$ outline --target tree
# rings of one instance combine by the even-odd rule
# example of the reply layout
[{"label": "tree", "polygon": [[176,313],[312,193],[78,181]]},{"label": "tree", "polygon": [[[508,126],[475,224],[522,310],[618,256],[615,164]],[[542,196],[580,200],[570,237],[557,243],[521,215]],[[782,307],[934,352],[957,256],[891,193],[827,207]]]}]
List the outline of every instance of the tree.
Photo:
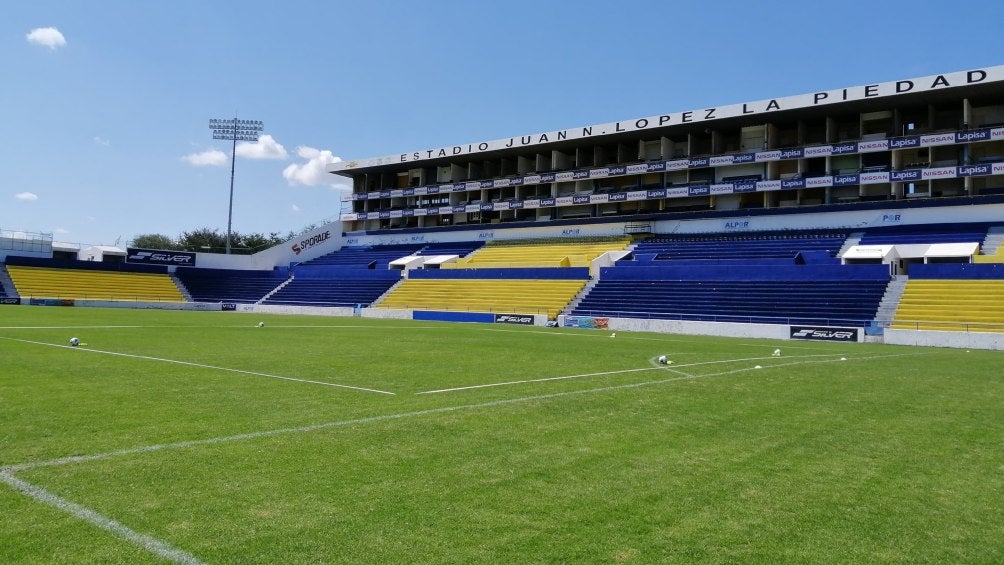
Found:
[{"label": "tree", "polygon": [[[224,253],[226,248],[226,234],[220,234],[218,230],[207,228],[200,228],[195,230],[182,233],[178,238],[178,242],[183,249],[187,251],[217,253]],[[232,233],[232,242],[235,239]]]},{"label": "tree", "polygon": [[240,247],[245,248],[250,253],[254,253],[277,245],[286,240],[276,232],[272,232],[267,236],[259,233],[245,234],[238,240]]},{"label": "tree", "polygon": [[[144,235],[138,236],[133,240],[134,246],[156,249],[179,250],[207,253],[226,253],[226,234],[214,228],[203,227],[191,231],[183,232],[176,241],[161,235]],[[231,253],[246,255],[255,253],[280,244],[296,236],[291,230],[286,236],[274,231],[267,235],[259,233],[242,234],[233,230],[231,234]]]},{"label": "tree", "polygon": [[160,234],[141,234],[134,237],[131,243],[132,247],[148,249],[167,250],[183,250],[178,242],[168,236]]}]

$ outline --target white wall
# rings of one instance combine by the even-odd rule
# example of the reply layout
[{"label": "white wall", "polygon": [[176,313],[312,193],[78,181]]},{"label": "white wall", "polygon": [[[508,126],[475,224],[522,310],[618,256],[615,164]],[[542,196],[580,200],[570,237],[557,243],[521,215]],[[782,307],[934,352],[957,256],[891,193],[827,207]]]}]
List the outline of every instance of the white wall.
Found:
[{"label": "white wall", "polygon": [[[638,331],[673,334],[719,336],[724,337],[737,337],[779,339],[788,340],[790,335],[789,326],[785,325],[761,324],[745,324],[721,322],[701,322],[670,320],[648,320],[610,317],[608,321],[608,331]],[[558,317],[559,326],[564,326],[564,315]]]},{"label": "white wall", "polygon": [[884,331],[884,341],[889,344],[919,346],[971,349],[1004,350],[1004,333],[984,332],[954,332],[923,330],[902,330],[889,328]]},{"label": "white wall", "polygon": [[281,305],[265,305],[239,304],[236,311],[249,313],[253,312],[257,313],[276,314],[311,315],[339,317],[349,317],[353,315],[353,308],[347,307],[323,307],[303,306]]},{"label": "white wall", "polygon": [[209,253],[197,253],[196,267],[224,269],[271,270],[276,266],[286,266],[290,263],[307,261],[337,250],[344,246],[340,222],[331,222],[266,250],[250,255],[232,255]]},{"label": "white wall", "polygon": [[947,217],[952,222],[999,222],[1004,216],[1004,204],[988,204],[976,206],[933,207],[895,210],[835,211],[816,213],[685,220],[665,220],[657,222],[654,227],[657,233],[687,233],[732,232],[803,229],[865,229],[875,227],[945,222]]}]

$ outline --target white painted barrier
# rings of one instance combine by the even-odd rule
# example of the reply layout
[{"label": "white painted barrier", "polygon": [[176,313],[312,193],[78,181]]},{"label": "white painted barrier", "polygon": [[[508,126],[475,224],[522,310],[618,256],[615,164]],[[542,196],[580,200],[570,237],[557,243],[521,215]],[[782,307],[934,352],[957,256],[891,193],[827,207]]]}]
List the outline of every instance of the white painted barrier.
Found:
[{"label": "white painted barrier", "polygon": [[925,330],[886,329],[884,333],[884,341],[889,344],[934,347],[942,347],[968,349],[1004,350],[1004,332],[956,332]]}]

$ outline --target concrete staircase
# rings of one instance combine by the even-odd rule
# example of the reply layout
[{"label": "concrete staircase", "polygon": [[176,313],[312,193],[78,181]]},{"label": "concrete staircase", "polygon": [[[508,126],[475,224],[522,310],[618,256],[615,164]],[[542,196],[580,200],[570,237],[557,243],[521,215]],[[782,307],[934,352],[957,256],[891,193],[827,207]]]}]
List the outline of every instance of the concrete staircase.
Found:
[{"label": "concrete staircase", "polygon": [[269,292],[254,304],[259,305],[263,303],[267,300],[273,295],[292,282],[294,278],[293,276],[289,276],[288,278]]},{"label": "concrete staircase", "polygon": [[876,312],[875,319],[878,325],[882,327],[887,327],[892,322],[908,281],[908,276],[904,275],[895,275],[888,285]]},{"label": "concrete staircase", "polygon": [[0,287],[8,297],[17,297],[18,293],[4,265],[0,264]]},{"label": "concrete staircase", "polygon": [[589,292],[598,284],[599,280],[598,278],[591,278],[583,288],[562,311],[562,313],[568,313],[575,309]]},{"label": "concrete staircase", "polygon": [[370,304],[369,307],[375,307],[379,305],[384,299],[392,293],[405,282],[408,278],[403,277],[396,282],[385,292]]},{"label": "concrete staircase", "polygon": [[169,276],[184,298],[186,302],[194,302],[193,298],[185,285],[175,273],[169,273]]},{"label": "concrete staircase", "polygon": [[840,257],[850,248],[854,246],[859,244],[860,241],[864,234],[864,232],[851,232],[848,236],[840,250],[837,252],[836,257]]},{"label": "concrete staircase", "polygon": [[1004,226],[993,226],[988,231],[987,235],[981,245],[981,253],[984,255],[992,255],[996,254],[1004,241]]}]

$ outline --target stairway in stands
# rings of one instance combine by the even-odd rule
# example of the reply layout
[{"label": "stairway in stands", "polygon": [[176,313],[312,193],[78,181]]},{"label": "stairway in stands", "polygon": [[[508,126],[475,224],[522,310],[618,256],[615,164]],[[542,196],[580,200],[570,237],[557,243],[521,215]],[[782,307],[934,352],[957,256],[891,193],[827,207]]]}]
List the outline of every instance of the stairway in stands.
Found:
[{"label": "stairway in stands", "polygon": [[4,291],[0,295],[5,295],[9,297],[17,297],[18,293],[4,265],[0,264],[0,290]]},{"label": "stairway in stands", "polygon": [[882,327],[887,327],[893,320],[908,281],[908,276],[904,275],[894,275],[888,285],[876,312],[875,319]]},{"label": "stairway in stands", "polygon": [[981,253],[984,255],[993,255],[997,254],[1004,240],[1004,226],[994,226],[989,229],[986,237],[982,243],[981,248]]}]

